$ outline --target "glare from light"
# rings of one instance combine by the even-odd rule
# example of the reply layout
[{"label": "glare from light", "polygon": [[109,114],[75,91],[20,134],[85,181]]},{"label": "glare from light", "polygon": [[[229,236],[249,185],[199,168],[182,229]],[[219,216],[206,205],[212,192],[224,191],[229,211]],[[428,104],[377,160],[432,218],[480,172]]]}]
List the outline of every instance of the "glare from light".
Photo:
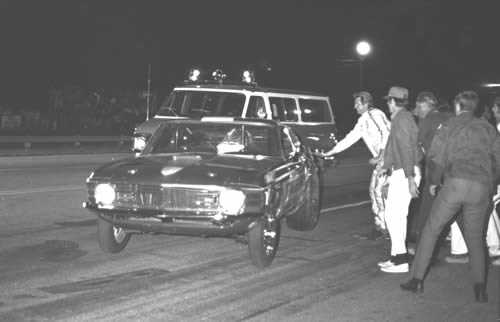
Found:
[{"label": "glare from light", "polygon": [[168,176],[176,173],[183,169],[182,167],[167,166],[163,168],[162,167],[161,174],[164,176]]},{"label": "glare from light", "polygon": [[483,87],[491,88],[500,87],[500,83],[487,83],[483,84]]},{"label": "glare from light", "polygon": [[96,203],[103,205],[111,205],[115,199],[116,198],[116,194],[115,190],[112,185],[111,185],[107,183],[101,183],[103,184],[99,184],[95,187],[94,194],[95,199]]},{"label": "glare from light", "polygon": [[361,56],[365,56],[369,54],[371,51],[371,45],[366,41],[361,41],[357,43],[356,48],[357,53]]},{"label": "glare from light", "polygon": [[219,204],[221,209],[223,213],[231,215],[235,215],[239,214],[242,210],[244,205],[245,199],[245,194],[241,191],[237,190],[227,189],[226,190],[222,190],[219,196]]},{"label": "glare from light", "polygon": [[133,150],[136,151],[141,152],[145,149],[146,145],[146,138],[142,136],[135,136],[133,140]]}]

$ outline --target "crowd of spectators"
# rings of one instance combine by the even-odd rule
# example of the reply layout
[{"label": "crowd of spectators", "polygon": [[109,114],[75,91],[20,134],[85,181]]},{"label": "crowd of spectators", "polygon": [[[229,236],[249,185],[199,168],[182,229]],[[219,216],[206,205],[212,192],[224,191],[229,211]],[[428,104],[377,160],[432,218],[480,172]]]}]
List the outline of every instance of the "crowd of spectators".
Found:
[{"label": "crowd of spectators", "polygon": [[[147,108],[146,92],[120,90],[110,91],[90,91],[78,86],[68,86],[60,89],[53,89],[47,93],[47,100],[38,108],[29,108],[17,106],[0,104],[0,135],[130,135],[137,124],[145,120]],[[150,101],[150,115],[153,115],[157,101],[156,95],[152,94]]]}]

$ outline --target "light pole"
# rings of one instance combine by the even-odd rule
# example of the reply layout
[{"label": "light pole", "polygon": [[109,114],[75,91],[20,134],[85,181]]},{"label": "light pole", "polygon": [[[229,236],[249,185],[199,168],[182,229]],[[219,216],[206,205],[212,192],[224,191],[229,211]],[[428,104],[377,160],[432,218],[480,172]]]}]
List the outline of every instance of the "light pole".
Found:
[{"label": "light pole", "polygon": [[371,50],[371,46],[369,42],[362,40],[364,41],[359,41],[356,46],[356,51],[358,55],[360,67],[359,70],[359,74],[360,90],[363,90],[363,61],[366,57],[366,56],[370,54]]}]

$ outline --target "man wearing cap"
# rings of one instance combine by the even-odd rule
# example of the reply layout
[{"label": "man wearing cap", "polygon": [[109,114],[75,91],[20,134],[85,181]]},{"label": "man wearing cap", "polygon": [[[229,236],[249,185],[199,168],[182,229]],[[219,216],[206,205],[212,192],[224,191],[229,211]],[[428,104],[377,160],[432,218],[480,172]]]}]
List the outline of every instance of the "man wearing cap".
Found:
[{"label": "man wearing cap", "polygon": [[486,121],[474,116],[479,100],[478,95],[472,91],[466,91],[457,95],[455,99],[455,116],[437,131],[429,152],[430,159],[433,164],[433,170],[430,177],[431,182],[430,191],[431,195],[435,195],[437,186],[443,184],[433,203],[430,213],[423,229],[412,267],[411,278],[407,283],[401,284],[401,288],[408,291],[417,292],[423,292],[423,279],[428,267],[434,248],[437,239],[444,227],[456,214],[461,208],[464,225],[464,235],[469,251],[474,285],[473,289],[476,301],[481,302],[487,302],[486,285],[486,275],[485,226],[492,195],[493,185],[500,172],[500,139],[494,127]]},{"label": "man wearing cap", "polygon": [[354,94],[354,107],[358,114],[360,115],[353,129],[339,142],[335,145],[333,149],[323,154],[323,156],[330,156],[345,150],[361,139],[364,141],[373,157],[369,163],[375,166],[371,178],[369,188],[370,197],[372,202],[372,210],[375,216],[374,219],[375,226],[369,237],[371,239],[375,239],[386,233],[386,226],[384,216],[385,207],[382,195],[382,187],[385,182],[385,176],[382,172],[383,152],[389,135],[390,127],[390,123],[385,114],[381,110],[374,107],[372,95],[368,92],[363,91]]},{"label": "man wearing cap", "polygon": [[389,185],[387,194],[385,218],[391,241],[390,259],[377,263],[381,270],[390,273],[403,273],[409,271],[408,256],[406,246],[406,238],[408,209],[411,199],[418,196],[418,186],[421,177],[418,165],[418,148],[417,143],[418,129],[413,116],[406,108],[408,104],[408,89],[401,87],[391,87],[386,98],[391,115],[391,128],[384,154],[383,169],[390,173],[388,181]]},{"label": "man wearing cap", "polygon": [[441,111],[437,109],[438,101],[435,95],[431,92],[424,92],[417,94],[416,102],[415,113],[419,119],[418,130],[418,143],[419,151],[423,157],[422,159],[421,168],[424,169],[423,178],[423,187],[418,212],[414,219],[411,231],[415,234],[416,242],[419,237],[433,201],[433,197],[429,194],[429,182],[428,177],[430,172],[428,159],[428,152],[437,128],[452,116],[452,114],[445,111]]}]

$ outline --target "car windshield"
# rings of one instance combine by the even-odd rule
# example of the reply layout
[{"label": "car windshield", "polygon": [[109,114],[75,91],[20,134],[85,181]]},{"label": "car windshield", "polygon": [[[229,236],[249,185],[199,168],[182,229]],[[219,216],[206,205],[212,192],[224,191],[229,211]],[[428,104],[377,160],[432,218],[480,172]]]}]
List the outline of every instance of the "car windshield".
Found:
[{"label": "car windshield", "polygon": [[158,115],[163,116],[179,116],[195,118],[206,116],[230,116],[241,117],[245,101],[245,95],[239,93],[211,91],[199,91],[177,90],[172,92],[159,109]]},{"label": "car windshield", "polygon": [[203,122],[201,123],[192,122],[190,123],[173,123],[167,124],[160,128],[146,149],[145,153],[155,154],[170,153],[207,153],[249,155],[276,156],[280,155],[278,139],[273,127],[266,125],[258,124],[254,125],[244,124],[236,124]]}]

